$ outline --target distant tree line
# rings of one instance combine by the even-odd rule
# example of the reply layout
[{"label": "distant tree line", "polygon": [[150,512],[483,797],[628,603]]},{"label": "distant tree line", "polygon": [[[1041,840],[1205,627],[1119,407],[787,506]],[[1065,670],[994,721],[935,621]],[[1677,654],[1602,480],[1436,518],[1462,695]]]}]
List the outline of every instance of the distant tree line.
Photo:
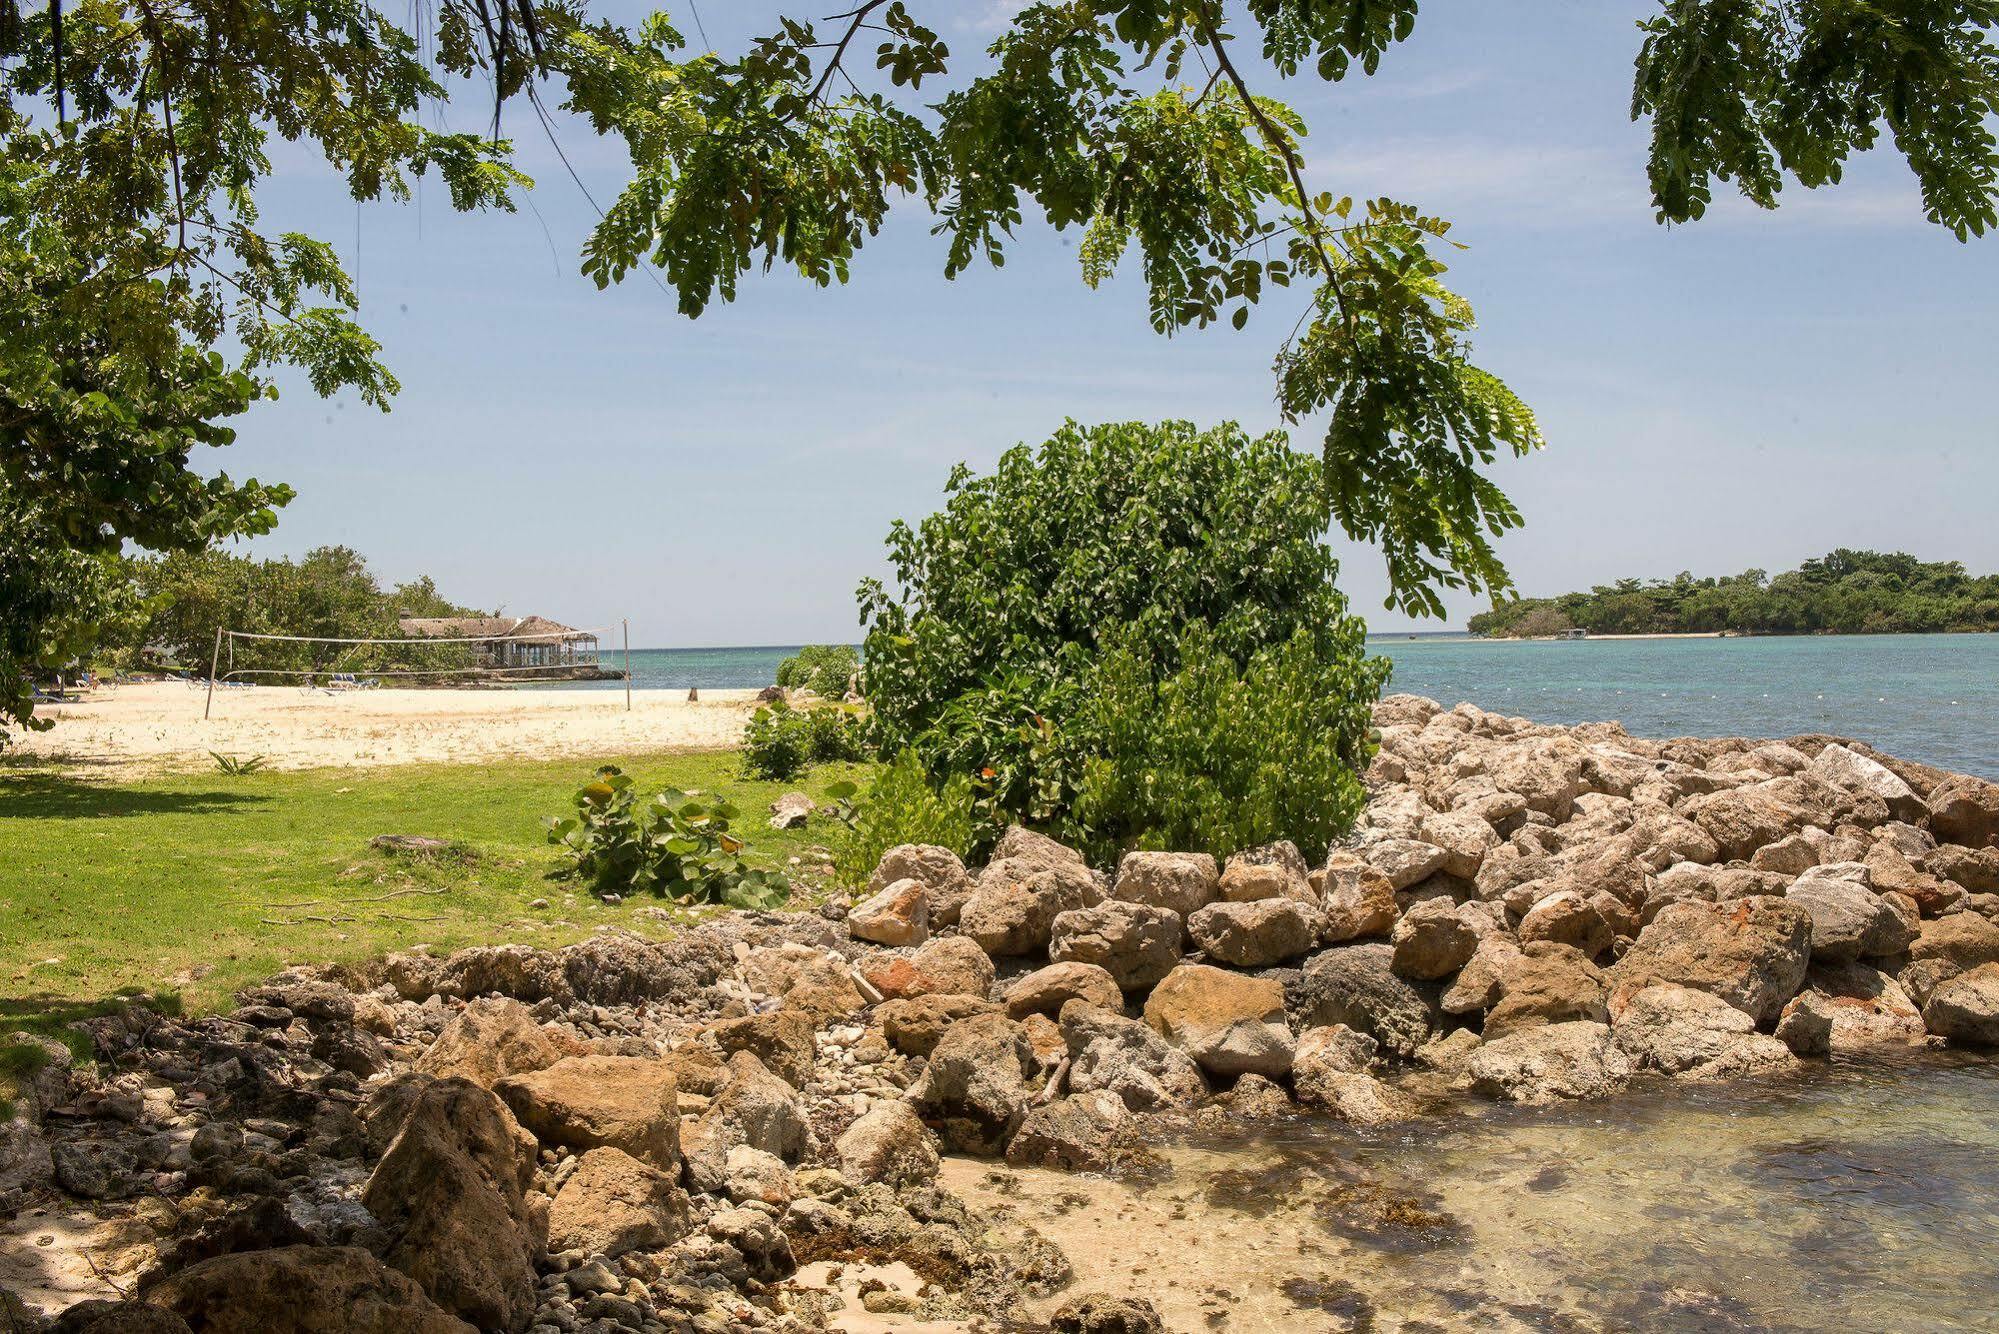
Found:
[{"label": "distant tree line", "polygon": [[[169,662],[207,671],[217,628],[273,634],[335,638],[398,638],[400,617],[483,615],[442,596],[429,576],[384,588],[360,554],[343,545],[314,548],[298,559],[256,559],[219,550],[118,559],[114,568],[127,591],[124,614],[106,627],[94,657],[108,665],[127,667]],[[238,670],[335,672],[404,669],[454,670],[471,664],[465,645],[357,646],[238,640],[232,646],[233,664]]]},{"label": "distant tree line", "polygon": [[1971,577],[1961,562],[1924,562],[1909,554],[1841,549],[1770,578],[1758,568],[1732,576],[1697,579],[1684,571],[1671,580],[1626,579],[1553,598],[1516,598],[1470,618],[1470,632],[1496,637],[1554,635],[1578,628],[1597,634],[1736,632],[1745,634],[1999,632],[1999,574]]}]

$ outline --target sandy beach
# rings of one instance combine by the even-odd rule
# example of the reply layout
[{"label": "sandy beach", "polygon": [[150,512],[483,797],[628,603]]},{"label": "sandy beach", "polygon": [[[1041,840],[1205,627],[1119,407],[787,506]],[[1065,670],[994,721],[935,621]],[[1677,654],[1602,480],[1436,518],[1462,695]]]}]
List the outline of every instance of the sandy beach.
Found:
[{"label": "sandy beach", "polygon": [[623,690],[384,689],[309,695],[291,686],[217,690],[210,719],[203,719],[204,693],[177,682],[123,686],[81,702],[42,706],[36,714],[56,721],[47,732],[17,733],[12,749],[80,773],[117,777],[213,767],[210,751],[242,757],[263,756],[272,768],[367,767],[428,762],[470,762],[501,757],[605,756],[671,749],[715,749],[737,744],[756,692],[748,690],[706,690],[691,704],[684,690],[636,690],[628,714]]}]

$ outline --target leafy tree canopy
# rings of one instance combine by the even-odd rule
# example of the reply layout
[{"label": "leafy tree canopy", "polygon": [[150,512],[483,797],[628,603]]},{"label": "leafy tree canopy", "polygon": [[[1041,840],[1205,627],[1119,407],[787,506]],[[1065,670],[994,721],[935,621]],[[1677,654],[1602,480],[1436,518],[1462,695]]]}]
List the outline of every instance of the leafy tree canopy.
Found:
[{"label": "leafy tree canopy", "polygon": [[[1279,288],[1297,325],[1276,349],[1277,401],[1287,421],[1325,414],[1323,509],[1347,532],[1385,550],[1394,605],[1440,613],[1439,588],[1506,589],[1492,540],[1521,517],[1482,469],[1542,442],[1531,412],[1472,356],[1472,311],[1443,285],[1449,226],[1410,201],[1355,201],[1308,177],[1300,147],[1308,127],[1268,89],[1285,78],[1371,75],[1417,23],[1416,0],[1042,0],[1021,8],[973,73],[928,23],[949,6],[906,0],[853,0],[845,13],[788,16],[739,52],[693,52],[664,14],[627,26],[591,15],[585,0],[421,0],[408,8],[351,0],[69,0],[40,7],[0,3],[0,478],[53,541],[78,551],[183,550],[270,527],[289,489],[208,472],[195,461],[292,366],[320,394],[344,388],[384,405],[397,385],[355,317],[355,292],[325,241],[261,228],[256,199],[276,139],[314,147],[360,199],[403,198],[415,177],[435,171],[458,208],[507,207],[527,179],[509,165],[501,108],[540,115],[544,91],[629,148],[631,178],[583,249],[583,269],[604,285],[652,265],[690,316],[736,293],[743,274],[783,264],[822,284],[842,280],[893,204],[913,202],[933,213],[946,274],[998,263],[1029,218],[1082,230],[1082,278],[1093,285],[1134,263],[1160,332],[1246,318]],[[1701,217],[1719,180],[1770,206],[1786,181],[1823,186],[1885,133],[1917,175],[1929,217],[1964,238],[1993,226],[1999,155],[1987,123],[1999,101],[1991,0],[1666,0],[1639,34],[1632,113],[1652,121],[1652,191],[1662,221]],[[494,100],[491,135],[427,129],[424,106],[469,87]]]}]

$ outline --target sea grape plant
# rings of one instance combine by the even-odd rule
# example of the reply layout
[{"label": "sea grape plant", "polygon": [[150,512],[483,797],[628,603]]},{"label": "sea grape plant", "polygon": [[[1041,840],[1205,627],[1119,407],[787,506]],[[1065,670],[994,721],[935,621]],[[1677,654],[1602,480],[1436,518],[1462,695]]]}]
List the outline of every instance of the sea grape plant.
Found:
[{"label": "sea grape plant", "polygon": [[729,831],[740,811],[724,797],[667,789],[640,808],[632,779],[615,766],[605,765],[573,796],[574,814],[546,819],[547,841],[562,848],[570,862],[566,869],[601,897],[647,891],[690,904],[719,903],[738,908],[771,908],[788,900],[791,885],[783,873],[749,866],[742,857],[747,844]]}]

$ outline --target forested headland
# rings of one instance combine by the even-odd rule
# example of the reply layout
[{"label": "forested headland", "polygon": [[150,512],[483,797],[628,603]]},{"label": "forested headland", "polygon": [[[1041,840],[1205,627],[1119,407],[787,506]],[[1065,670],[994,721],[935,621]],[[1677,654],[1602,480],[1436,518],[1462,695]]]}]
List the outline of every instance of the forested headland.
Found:
[{"label": "forested headland", "polygon": [[1628,579],[1554,597],[1513,599],[1472,617],[1467,628],[1476,635],[1517,638],[1559,635],[1578,628],[1596,634],[1740,633],[1747,634],[1999,632],[1999,574],[1969,575],[1961,561],[1926,562],[1908,554],[1841,549],[1774,576],[1758,568],[1730,576],[1696,578],[1684,571],[1671,579]]}]

